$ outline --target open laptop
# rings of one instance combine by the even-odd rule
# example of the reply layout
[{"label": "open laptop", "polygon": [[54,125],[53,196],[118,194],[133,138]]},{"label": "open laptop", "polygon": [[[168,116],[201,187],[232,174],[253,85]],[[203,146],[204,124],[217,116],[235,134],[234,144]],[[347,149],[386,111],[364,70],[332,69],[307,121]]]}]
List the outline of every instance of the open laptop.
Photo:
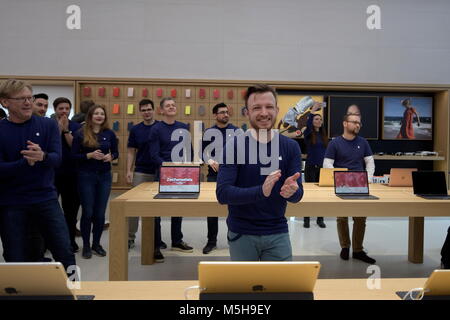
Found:
[{"label": "open laptop", "polygon": [[200,292],[200,299],[285,299],[313,299],[313,290],[321,267],[320,263],[315,261],[306,262],[231,262],[201,261],[198,266]]},{"label": "open laptop", "polygon": [[73,291],[68,288],[68,278],[62,263],[0,263],[0,300],[26,300],[30,299],[45,300],[76,300],[77,298]]},{"label": "open laptop", "polygon": [[333,187],[334,185],[334,171],[346,171],[349,169],[345,168],[322,168],[320,169],[319,182],[319,187]]},{"label": "open laptop", "polygon": [[366,171],[334,171],[335,194],[342,199],[349,200],[359,199],[364,200],[375,200],[379,198],[369,194],[369,189],[368,176]]},{"label": "open laptop", "polygon": [[412,172],[418,170],[415,168],[391,168],[390,173],[389,184],[387,184],[391,187],[412,187],[413,184],[412,179]]},{"label": "open laptop", "polygon": [[200,166],[183,166],[176,165],[172,166],[163,166],[160,168],[159,189],[159,193],[153,198],[158,199],[196,199],[199,197],[200,189]]},{"label": "open laptop", "polygon": [[413,191],[415,195],[427,199],[437,199],[446,200],[450,199],[450,197],[447,192],[447,187],[445,175],[445,172],[441,171],[418,171],[412,172],[413,184]]}]

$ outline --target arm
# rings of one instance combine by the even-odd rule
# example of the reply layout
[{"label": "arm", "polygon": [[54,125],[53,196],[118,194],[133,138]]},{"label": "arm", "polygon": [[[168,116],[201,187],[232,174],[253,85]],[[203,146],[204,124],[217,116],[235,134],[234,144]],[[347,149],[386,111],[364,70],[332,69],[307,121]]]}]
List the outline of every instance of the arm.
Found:
[{"label": "arm", "polygon": [[324,158],[323,164],[323,168],[334,168],[334,159],[326,158]]},{"label": "arm", "polygon": [[162,165],[163,161],[163,160],[160,156],[160,143],[159,136],[158,132],[154,126],[151,130],[149,141],[149,146],[150,146],[149,150],[150,156],[151,161],[158,167]]},{"label": "arm", "polygon": [[417,121],[417,125],[420,126],[420,118],[416,110],[417,109],[414,109],[414,113],[416,117]]},{"label": "arm", "polygon": [[[286,171],[287,178],[282,188],[282,192],[284,187],[288,189],[292,187],[287,184],[291,184],[293,189],[291,189],[296,191],[289,197],[286,200],[293,203],[297,203],[302,199],[304,191],[303,190],[301,172],[301,151],[299,146],[296,142],[292,148],[288,149],[292,151],[289,160],[289,167],[287,173]],[[290,181],[298,172],[298,176],[296,180]]]},{"label": "arm", "polygon": [[0,176],[3,178],[11,178],[16,176],[22,173],[24,169],[28,166],[28,162],[25,158],[21,158],[21,159],[14,161],[10,162],[6,162],[2,159],[0,159]]},{"label": "arm", "polygon": [[334,164],[336,152],[336,149],[332,140],[328,145],[327,150],[326,148],[323,164],[323,168],[334,168]]},{"label": "arm", "polygon": [[303,134],[305,138],[311,134],[312,132],[313,123],[313,119],[315,115],[315,114],[310,113],[308,117],[307,124],[306,123],[306,128],[303,133]]},{"label": "arm", "polygon": [[62,148],[60,135],[58,127],[56,123],[53,120],[50,125],[49,131],[50,139],[48,147],[48,150],[44,150],[47,154],[42,163],[44,165],[49,166],[54,168],[60,165],[62,158]]},{"label": "arm", "polygon": [[136,150],[137,150],[136,148],[132,148],[128,147],[127,150],[127,181],[130,185],[131,184],[133,179],[133,175],[132,168],[135,161]]},{"label": "arm", "polygon": [[76,133],[73,139],[71,151],[72,158],[78,161],[85,161],[89,159],[90,159],[87,152],[83,152],[82,149],[82,141],[83,139],[81,134],[80,133]]},{"label": "arm", "polygon": [[372,182],[373,177],[375,169],[375,165],[373,156],[366,156],[368,157],[364,157],[365,164],[367,173],[368,173],[368,178],[369,182]]}]

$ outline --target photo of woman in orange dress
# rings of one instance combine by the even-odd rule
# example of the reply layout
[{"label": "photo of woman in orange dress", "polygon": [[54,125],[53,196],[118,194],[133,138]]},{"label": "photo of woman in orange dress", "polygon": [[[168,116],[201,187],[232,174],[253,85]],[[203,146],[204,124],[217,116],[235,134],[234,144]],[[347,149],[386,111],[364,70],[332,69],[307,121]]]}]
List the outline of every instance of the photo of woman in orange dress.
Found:
[{"label": "photo of woman in orange dress", "polygon": [[420,118],[415,108],[414,109],[411,105],[410,99],[405,99],[401,101],[401,103],[405,108],[405,109],[402,120],[401,121],[401,127],[399,132],[396,138],[399,139],[415,139],[413,123],[413,118],[414,114],[417,120],[417,126],[420,127]]}]

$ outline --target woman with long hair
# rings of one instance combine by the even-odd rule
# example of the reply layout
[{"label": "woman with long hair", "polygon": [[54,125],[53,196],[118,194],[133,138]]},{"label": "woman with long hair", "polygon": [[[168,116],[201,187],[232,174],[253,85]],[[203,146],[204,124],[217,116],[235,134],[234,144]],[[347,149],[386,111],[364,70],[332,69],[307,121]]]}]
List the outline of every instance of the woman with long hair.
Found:
[{"label": "woman with long hair", "polygon": [[[113,131],[109,129],[108,121],[105,106],[96,104],[90,108],[86,115],[86,121],[83,127],[75,134],[72,145],[72,153],[78,164],[78,184],[82,213],[80,224],[80,228],[83,241],[82,257],[88,259],[92,257],[92,251],[99,256],[106,256],[106,252],[102,247],[100,243],[102,233],[105,220],[105,213],[110,193],[112,183],[111,168],[111,161],[118,158],[118,153],[117,138]],[[90,246],[91,229],[93,234],[92,247]]]},{"label": "woman with long hair", "polygon": [[[315,103],[308,118],[306,130],[303,132],[307,149],[307,157],[305,167],[305,182],[319,182],[320,169],[322,166],[326,149],[328,144],[328,139],[326,130],[323,126],[323,120],[321,115],[313,113],[320,110],[321,107],[321,103]],[[323,217],[317,217],[317,223],[319,227],[324,228],[326,227]],[[304,228],[310,228],[310,217],[304,217]]]}]

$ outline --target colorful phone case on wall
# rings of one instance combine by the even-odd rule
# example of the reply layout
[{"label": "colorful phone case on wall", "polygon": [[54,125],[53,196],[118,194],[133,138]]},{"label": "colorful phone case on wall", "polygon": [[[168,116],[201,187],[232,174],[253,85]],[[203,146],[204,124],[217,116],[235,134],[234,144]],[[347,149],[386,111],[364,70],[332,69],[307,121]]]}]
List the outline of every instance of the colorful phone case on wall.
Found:
[{"label": "colorful phone case on wall", "polygon": [[175,89],[171,89],[170,94],[172,98],[176,98],[177,94],[177,90]]},{"label": "colorful phone case on wall", "polygon": [[130,114],[134,114],[134,104],[128,104],[127,110],[127,114],[132,115]]},{"label": "colorful phone case on wall", "polygon": [[127,96],[129,97],[133,97],[134,95],[134,89],[133,87],[129,87],[127,90]]},{"label": "colorful phone case on wall", "polygon": [[112,113],[115,114],[119,114],[120,112],[120,106],[119,104],[115,104],[113,105],[113,109]]},{"label": "colorful phone case on wall", "polygon": [[218,89],[214,89],[213,92],[213,97],[214,99],[218,99],[220,96],[220,91]]},{"label": "colorful phone case on wall", "polygon": [[143,88],[142,91],[142,97],[148,97],[149,91],[147,88]]},{"label": "colorful phone case on wall", "polygon": [[191,106],[187,105],[185,107],[185,115],[190,115],[191,113]]},{"label": "colorful phone case on wall", "polygon": [[157,88],[156,93],[157,97],[162,97],[163,95],[163,89],[161,88]]},{"label": "colorful phone case on wall", "polygon": [[234,92],[231,88],[229,91],[228,89],[227,96],[230,101],[231,100],[234,98]]},{"label": "colorful phone case on wall", "polygon": [[205,116],[206,112],[206,109],[204,105],[200,105],[198,109],[198,112],[199,116]]},{"label": "colorful phone case on wall", "polygon": [[242,99],[245,99],[245,96],[247,92],[247,89],[243,89],[241,92]]},{"label": "colorful phone case on wall", "polygon": [[206,90],[204,88],[200,88],[199,91],[199,97],[203,99],[204,98],[206,97]]},{"label": "colorful phone case on wall", "polygon": [[105,93],[106,89],[104,87],[100,87],[98,90],[98,96],[101,97],[105,97]]},{"label": "colorful phone case on wall", "polygon": [[117,131],[115,132],[119,131],[120,127],[120,122],[118,121],[114,121],[113,124],[113,131]]},{"label": "colorful phone case on wall", "polygon": [[86,97],[90,97],[91,95],[91,87],[84,87],[83,90],[83,96]]},{"label": "colorful phone case on wall", "polygon": [[119,97],[120,93],[120,88],[116,87],[114,87],[113,90],[113,96],[115,97]]},{"label": "colorful phone case on wall", "polygon": [[185,92],[185,96],[186,98],[190,98],[191,96],[191,89],[186,89]]}]

